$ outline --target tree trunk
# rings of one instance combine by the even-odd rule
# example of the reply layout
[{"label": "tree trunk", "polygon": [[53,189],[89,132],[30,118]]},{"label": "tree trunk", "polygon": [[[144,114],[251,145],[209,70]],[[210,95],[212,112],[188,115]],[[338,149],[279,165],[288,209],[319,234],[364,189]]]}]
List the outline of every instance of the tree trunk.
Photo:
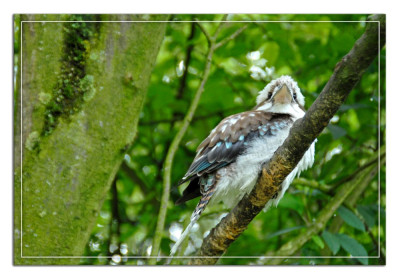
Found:
[{"label": "tree trunk", "polygon": [[[78,264],[105,196],[122,161],[126,147],[132,144],[136,132],[137,124],[152,70],[165,30],[165,23],[137,22],[114,22],[119,21],[146,21],[140,16],[101,16],[21,15],[21,53],[22,86],[15,99],[15,155],[14,192],[15,202],[14,259],[16,264]],[[167,15],[150,16],[151,20],[167,20]],[[40,20],[63,20],[76,22],[37,22]]]}]

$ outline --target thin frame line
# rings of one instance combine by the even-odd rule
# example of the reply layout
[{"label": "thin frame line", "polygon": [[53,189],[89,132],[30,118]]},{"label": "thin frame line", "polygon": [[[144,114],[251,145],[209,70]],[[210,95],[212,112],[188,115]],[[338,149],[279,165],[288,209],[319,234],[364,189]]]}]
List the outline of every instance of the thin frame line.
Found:
[{"label": "thin frame line", "polygon": [[[227,21],[21,21],[21,62],[21,77],[21,94],[20,98],[21,108],[21,176],[21,245],[21,258],[112,258],[112,256],[23,256],[23,233],[22,228],[23,212],[22,208],[23,206],[22,202],[23,190],[23,179],[22,175],[23,171],[23,150],[22,146],[23,130],[23,118],[22,107],[23,103],[22,101],[23,85],[22,76],[23,72],[22,65],[22,57],[23,59],[22,50],[23,45],[22,41],[23,33],[22,27],[24,22],[32,23],[36,22],[41,23],[54,23],[77,22],[97,22],[120,23],[124,22],[139,23],[189,23],[193,22],[212,23],[224,22],[247,23],[259,22],[260,23],[283,23],[287,22],[300,23],[369,23],[378,22],[378,149],[380,154],[380,21],[299,21],[231,21],[225,20]],[[205,256],[174,256],[173,258],[255,258],[259,259],[268,258],[345,258],[380,258],[380,186],[381,188],[380,179],[380,156],[378,156],[378,169],[379,167],[378,176],[378,227],[378,256],[297,256],[211,256],[213,257]],[[125,256],[119,255],[123,258],[171,258],[170,256]]]},{"label": "thin frame line", "polygon": [[381,231],[380,224],[380,214],[381,216],[380,201],[381,197],[380,190],[381,186],[380,181],[380,170],[381,172],[380,165],[381,160],[380,157],[380,151],[381,147],[380,142],[380,128],[381,130],[380,120],[381,116],[380,111],[380,54],[380,23],[378,20],[378,78],[378,129],[378,179],[378,229],[378,254],[380,258],[380,253],[381,249],[380,244],[380,229]]},{"label": "thin frame line", "polygon": [[[122,258],[128,258],[138,259],[143,258],[147,259],[154,258],[166,259],[171,258],[184,258],[182,259],[189,258],[222,258],[218,256],[128,256],[118,255]],[[24,258],[112,258],[116,255],[112,256],[24,256]],[[256,259],[277,258],[306,258],[303,256],[248,256],[224,256],[224,258],[252,258]],[[354,259],[361,258],[381,258],[378,256],[307,256],[307,258],[356,258]]]},{"label": "thin frame line", "polygon": [[367,23],[380,22],[378,21],[369,21],[365,20],[361,21],[268,21],[262,20],[256,21],[250,21],[246,20],[242,21],[236,20],[214,21],[173,21],[170,20],[156,21],[151,20],[147,21],[146,20],[140,21],[116,21],[118,20],[112,21],[113,20],[105,21],[100,21],[96,20],[90,21],[68,21],[64,20],[56,21],[42,21],[38,20],[40,21],[20,21],[23,22],[33,22],[50,23],[54,23],[77,22],[84,22],[105,23],[103,22],[114,23],[126,22],[133,23],[190,23],[194,22],[203,23],[222,23],[220,22],[229,23],[251,23],[255,22],[262,23],[286,23],[290,22],[297,23]]},{"label": "thin frame line", "polygon": [[20,176],[21,184],[21,214],[20,212],[21,218],[21,224],[20,233],[21,237],[20,250],[21,258],[23,258],[23,228],[22,224],[23,220],[23,201],[22,203],[23,195],[23,164],[23,112],[22,114],[23,108],[23,81],[22,76],[23,70],[22,66],[23,50],[22,52],[23,45],[22,41],[23,33],[23,23],[21,20],[20,33],[21,31],[20,38],[20,45],[21,55],[20,64],[21,62],[20,69],[21,74],[20,79],[20,89],[21,91],[20,96],[21,124],[21,128],[20,126],[21,136],[20,142],[21,154],[21,159],[20,157],[21,163],[20,162],[21,168]]}]

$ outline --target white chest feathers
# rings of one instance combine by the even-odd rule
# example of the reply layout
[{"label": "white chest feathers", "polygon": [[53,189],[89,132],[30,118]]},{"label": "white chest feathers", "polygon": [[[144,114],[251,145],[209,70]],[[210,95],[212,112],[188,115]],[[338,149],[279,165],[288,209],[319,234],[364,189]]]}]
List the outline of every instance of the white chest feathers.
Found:
[{"label": "white chest feathers", "polygon": [[[250,193],[256,182],[260,173],[263,163],[267,162],[272,157],[274,153],[283,143],[289,134],[290,126],[280,130],[273,136],[266,136],[253,139],[244,153],[238,157],[236,161],[228,166],[219,170],[218,172],[220,179],[216,187],[216,191],[210,202],[215,203],[222,201],[227,207],[232,208],[242,199],[244,195]],[[277,205],[294,178],[300,174],[300,172],[312,166],[314,159],[314,142],[305,154],[296,167],[286,178],[283,183],[280,191],[275,199],[271,199],[266,206],[267,210],[272,204]]]}]

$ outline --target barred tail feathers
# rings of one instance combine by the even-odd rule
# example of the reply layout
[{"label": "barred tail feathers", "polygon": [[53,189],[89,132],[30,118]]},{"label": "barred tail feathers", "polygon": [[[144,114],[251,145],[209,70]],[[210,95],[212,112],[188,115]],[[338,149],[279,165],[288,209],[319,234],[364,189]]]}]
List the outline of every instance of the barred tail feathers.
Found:
[{"label": "barred tail feathers", "polygon": [[175,254],[179,247],[190,232],[192,228],[199,218],[201,214],[202,213],[209,202],[211,198],[215,191],[215,185],[214,183],[214,187],[210,187],[210,189],[202,195],[202,196],[194,211],[191,216],[191,220],[189,225],[187,226],[178,240],[171,249],[170,256],[172,256]]},{"label": "barred tail feathers", "polygon": [[[182,243],[184,239],[186,239],[187,236],[196,222],[200,216],[194,216],[192,215],[190,224],[187,226],[178,240],[174,245],[171,250],[170,255],[171,256],[173,256]],[[193,218],[194,217],[196,218]]]}]

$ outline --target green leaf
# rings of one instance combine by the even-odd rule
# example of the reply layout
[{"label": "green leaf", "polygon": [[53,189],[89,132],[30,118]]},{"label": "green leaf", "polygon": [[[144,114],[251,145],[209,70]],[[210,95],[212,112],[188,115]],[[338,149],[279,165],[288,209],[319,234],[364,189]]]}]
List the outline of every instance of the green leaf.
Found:
[{"label": "green leaf", "polygon": [[354,213],[343,206],[340,206],[338,210],[338,212],[343,221],[349,225],[364,232],[365,232],[365,227],[363,223]]},{"label": "green leaf", "polygon": [[322,250],[325,246],[323,241],[319,236],[316,235],[312,236],[312,240],[315,242],[313,243],[316,243]]},{"label": "green leaf", "polygon": [[328,231],[324,231],[322,234],[322,237],[327,245],[334,255],[336,255],[340,248],[340,243],[338,238],[333,234]]},{"label": "green leaf", "polygon": [[375,226],[377,214],[376,213],[374,210],[374,208],[368,205],[357,205],[357,211],[361,214],[365,221],[368,226],[369,227],[371,228]]},{"label": "green leaf", "polygon": [[285,234],[292,231],[298,230],[304,227],[305,226],[296,226],[294,227],[286,228],[275,232],[268,235],[267,238],[268,239],[270,239],[277,236]]},{"label": "green leaf", "polygon": [[368,258],[363,258],[368,256],[368,254],[365,248],[356,240],[346,235],[342,234],[337,234],[337,236],[340,242],[340,244],[344,249],[346,251],[353,257],[357,259],[358,261],[364,265],[368,265]]}]

